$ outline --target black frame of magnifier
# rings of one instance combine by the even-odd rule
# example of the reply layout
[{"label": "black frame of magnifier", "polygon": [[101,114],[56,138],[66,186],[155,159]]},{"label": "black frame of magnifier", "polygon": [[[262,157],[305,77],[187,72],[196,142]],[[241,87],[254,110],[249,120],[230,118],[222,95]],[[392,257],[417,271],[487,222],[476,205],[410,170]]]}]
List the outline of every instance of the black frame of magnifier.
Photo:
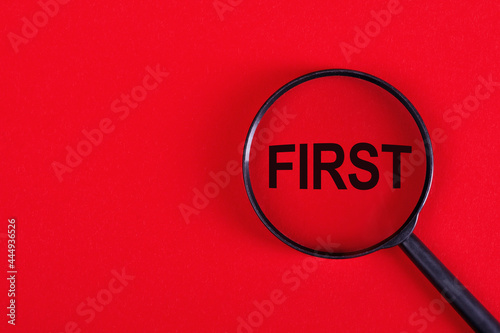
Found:
[{"label": "black frame of magnifier", "polygon": [[[283,86],[272,95],[262,106],[252,122],[245,141],[242,166],[243,170],[243,177],[246,191],[253,208],[260,219],[269,230],[280,240],[291,247],[306,254],[324,258],[340,259],[357,257],[371,253],[380,249],[392,247],[400,244],[406,240],[411,234],[417,222],[418,215],[426,200],[429,192],[432,180],[434,165],[431,141],[429,134],[421,117],[415,108],[404,95],[390,84],[372,75],[358,71],[346,69],[328,69],[310,73],[299,77],[291,81]],[[410,215],[403,225],[393,234],[382,241],[370,247],[361,250],[349,252],[329,252],[311,249],[296,242],[286,236],[275,227],[265,215],[258,203],[253,191],[251,183],[249,170],[250,154],[250,150],[256,130],[260,122],[264,115],[277,100],[285,93],[298,85],[314,79],[330,76],[339,76],[357,78],[375,84],[391,94],[401,102],[412,116],[418,127],[424,143],[426,158],[426,172],[423,190],[415,207]]]},{"label": "black frame of magnifier", "polygon": [[[500,324],[492,314],[474,297],[421,241],[412,233],[417,221],[418,215],[429,193],[433,172],[433,158],[431,142],[429,135],[421,117],[413,106],[403,94],[386,82],[369,74],[353,70],[339,69],[330,69],[310,73],[300,77],[286,84],[271,96],[261,108],[254,119],[247,136],[245,143],[243,157],[243,175],[246,191],[254,210],[267,228],[284,243],[295,249],[310,255],[321,257],[338,259],[355,257],[371,253],[377,250],[398,245],[445,298],[451,304],[470,326],[474,331],[482,333],[500,332]],[[259,206],[253,192],[250,180],[249,168],[250,148],[258,125],[265,113],[278,98],[295,86],[310,80],[327,76],[345,76],[361,79],[372,83],[382,88],[390,93],[402,103],[410,113],[418,126],[424,142],[427,163],[424,187],[420,197],[414,209],[402,227],[386,239],[373,246],[362,250],[350,252],[333,252],[317,251],[294,242],[279,231],[267,218]]]}]

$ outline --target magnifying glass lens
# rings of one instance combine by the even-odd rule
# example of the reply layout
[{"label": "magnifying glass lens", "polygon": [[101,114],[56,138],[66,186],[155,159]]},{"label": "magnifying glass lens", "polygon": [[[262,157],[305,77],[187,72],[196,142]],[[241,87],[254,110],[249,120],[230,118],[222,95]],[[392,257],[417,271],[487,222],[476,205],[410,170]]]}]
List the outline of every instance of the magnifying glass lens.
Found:
[{"label": "magnifying glass lens", "polygon": [[256,203],[269,222],[281,233],[294,242],[313,250],[341,253],[361,251],[376,245],[394,234],[408,221],[419,201],[426,179],[426,156],[422,135],[413,117],[399,100],[387,91],[375,84],[355,77],[335,76],[325,76],[305,81],[288,90],[274,101],[270,100],[267,109],[250,136],[249,177]]}]

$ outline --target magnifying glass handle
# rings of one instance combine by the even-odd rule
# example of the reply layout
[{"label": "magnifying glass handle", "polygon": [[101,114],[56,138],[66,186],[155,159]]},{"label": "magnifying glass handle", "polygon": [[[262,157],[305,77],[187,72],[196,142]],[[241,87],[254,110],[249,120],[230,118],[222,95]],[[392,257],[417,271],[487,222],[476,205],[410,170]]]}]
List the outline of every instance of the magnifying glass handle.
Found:
[{"label": "magnifying glass handle", "polygon": [[500,332],[500,324],[493,316],[465,287],[421,241],[412,233],[409,238],[399,245],[406,254],[420,270],[464,319],[476,332]]}]

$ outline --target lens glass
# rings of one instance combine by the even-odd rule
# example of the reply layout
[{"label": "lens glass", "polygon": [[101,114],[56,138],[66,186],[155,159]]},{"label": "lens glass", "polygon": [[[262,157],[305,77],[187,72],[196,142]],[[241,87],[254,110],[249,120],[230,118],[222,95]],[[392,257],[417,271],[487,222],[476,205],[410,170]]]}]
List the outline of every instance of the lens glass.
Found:
[{"label": "lens glass", "polygon": [[277,99],[265,112],[255,129],[250,148],[249,168],[250,182],[257,203],[269,222],[292,241],[314,250],[320,250],[327,239],[334,247],[328,252],[345,253],[361,251],[377,244],[397,232],[412,214],[424,189],[427,160],[423,140],[417,124],[410,113],[400,101],[389,92],[373,83],[357,78],[342,76],[328,76],[310,80],[293,87]]}]

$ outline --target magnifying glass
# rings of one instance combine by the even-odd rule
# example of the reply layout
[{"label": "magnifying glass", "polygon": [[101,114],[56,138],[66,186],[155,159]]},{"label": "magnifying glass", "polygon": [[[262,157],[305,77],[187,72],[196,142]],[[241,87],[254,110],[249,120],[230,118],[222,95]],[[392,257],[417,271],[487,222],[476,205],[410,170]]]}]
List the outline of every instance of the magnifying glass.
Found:
[{"label": "magnifying glass", "polygon": [[273,94],[262,106],[252,123],[245,142],[243,157],[243,175],[247,195],[258,217],[273,234],[287,245],[306,254],[333,259],[352,258],[399,245],[408,256],[474,330],[481,332],[500,332],[500,324],[488,311],[452,274],[412,232],[430,189],[433,171],[433,157],[430,137],[421,117],[406,97],[385,81],[366,73],[343,69],[331,69],[309,73],[286,84]]}]

